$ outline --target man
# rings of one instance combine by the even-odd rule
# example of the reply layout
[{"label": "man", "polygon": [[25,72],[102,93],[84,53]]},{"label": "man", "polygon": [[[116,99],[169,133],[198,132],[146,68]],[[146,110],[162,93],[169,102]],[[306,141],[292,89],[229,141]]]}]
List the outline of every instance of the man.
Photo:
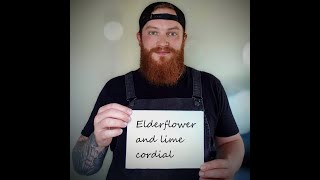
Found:
[{"label": "man", "polygon": [[[96,173],[101,167],[109,146],[113,153],[113,159],[106,179],[209,179],[233,179],[234,175],[241,165],[244,154],[244,145],[230,108],[226,94],[220,81],[214,76],[208,73],[199,71],[184,65],[184,48],[187,35],[185,31],[185,18],[183,12],[173,4],[165,2],[157,2],[149,5],[142,13],[139,20],[139,30],[137,37],[141,51],[140,68],[125,75],[114,78],[107,82],[100,93],[96,103],[88,121],[81,133],[80,137],[73,150],[72,158],[75,170],[80,174],[90,175]],[[126,169],[125,164],[127,125],[130,121],[131,109],[166,110],[199,110],[204,111],[204,163],[197,169]]]}]

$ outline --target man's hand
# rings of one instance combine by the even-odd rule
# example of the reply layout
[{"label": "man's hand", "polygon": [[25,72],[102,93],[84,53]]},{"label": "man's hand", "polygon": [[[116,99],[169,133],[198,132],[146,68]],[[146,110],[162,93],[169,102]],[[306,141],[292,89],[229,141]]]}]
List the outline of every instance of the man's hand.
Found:
[{"label": "man's hand", "polygon": [[94,133],[96,141],[99,147],[103,148],[107,146],[111,143],[113,137],[115,137],[121,135],[123,131],[121,128],[126,128],[127,124],[131,118],[130,117],[132,110],[129,108],[120,104],[112,103],[104,106],[100,107],[97,114],[94,119]]},{"label": "man's hand", "polygon": [[209,161],[201,165],[199,175],[201,180],[206,180],[208,179],[213,180],[217,179],[230,180],[228,179],[232,180],[235,172],[234,171],[231,167],[231,162],[227,161],[229,160],[221,159],[214,159],[216,160]]},{"label": "man's hand", "polygon": [[217,156],[214,160],[206,162],[205,163],[201,165],[199,175],[201,180],[204,179],[204,180],[208,179],[213,180],[211,179],[228,180],[232,180],[235,174],[239,169],[242,163],[244,155],[244,146],[243,141],[239,133],[236,133],[238,134],[232,136],[226,137],[216,137],[216,143],[218,147]]}]

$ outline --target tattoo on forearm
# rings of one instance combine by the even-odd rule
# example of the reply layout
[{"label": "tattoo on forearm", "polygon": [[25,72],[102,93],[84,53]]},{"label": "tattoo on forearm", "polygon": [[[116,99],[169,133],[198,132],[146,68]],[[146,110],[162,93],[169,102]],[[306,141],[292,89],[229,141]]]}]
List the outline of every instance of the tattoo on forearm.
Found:
[{"label": "tattoo on forearm", "polygon": [[101,151],[98,150],[98,146],[96,142],[94,134],[92,133],[89,138],[90,139],[84,140],[79,139],[73,150],[72,157],[73,161],[73,165],[76,171],[80,174],[87,175],[91,175],[97,172],[101,167],[103,163],[107,150],[107,148]]}]

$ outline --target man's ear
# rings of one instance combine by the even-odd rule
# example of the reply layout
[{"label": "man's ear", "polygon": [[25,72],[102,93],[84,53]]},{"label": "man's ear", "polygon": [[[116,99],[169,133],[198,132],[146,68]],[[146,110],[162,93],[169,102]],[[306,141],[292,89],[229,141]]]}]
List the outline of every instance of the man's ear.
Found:
[{"label": "man's ear", "polygon": [[187,34],[188,33],[184,32],[183,39],[186,40],[187,38]]},{"label": "man's ear", "polygon": [[142,41],[141,37],[141,33],[139,32],[137,32],[136,37],[137,35],[137,39],[139,43],[140,48],[141,46],[141,41]]}]

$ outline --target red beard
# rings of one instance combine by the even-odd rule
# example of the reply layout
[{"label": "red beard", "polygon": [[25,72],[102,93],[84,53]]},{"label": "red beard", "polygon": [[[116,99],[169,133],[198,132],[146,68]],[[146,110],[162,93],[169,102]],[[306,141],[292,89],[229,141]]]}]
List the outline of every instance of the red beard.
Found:
[{"label": "red beard", "polygon": [[[159,86],[172,86],[176,84],[177,84],[178,80],[184,71],[185,68],[184,63],[184,42],[183,42],[180,50],[176,50],[170,47],[160,47],[154,48],[149,51],[148,50],[144,48],[143,44],[141,44],[140,71],[150,84],[156,85]],[[152,58],[152,53],[156,52],[161,50],[164,51],[170,51],[172,55],[171,58],[162,57],[157,61]]]}]

